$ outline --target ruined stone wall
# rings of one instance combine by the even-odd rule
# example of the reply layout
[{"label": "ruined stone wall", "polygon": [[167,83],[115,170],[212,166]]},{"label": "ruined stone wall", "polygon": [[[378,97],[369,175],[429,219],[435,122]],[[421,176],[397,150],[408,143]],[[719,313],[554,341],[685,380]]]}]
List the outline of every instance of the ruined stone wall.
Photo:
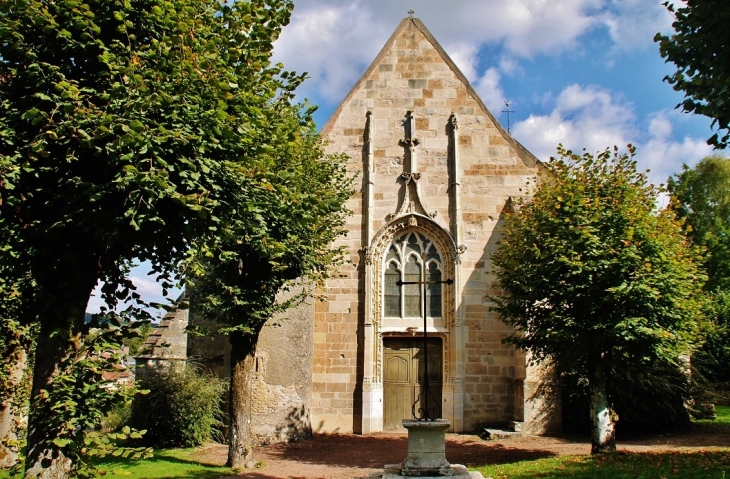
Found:
[{"label": "ruined stone wall", "polygon": [[[310,405],[312,385],[313,304],[311,300],[267,322],[260,333],[257,351],[256,369],[251,397],[253,414],[251,419],[252,432],[258,444],[293,441],[311,436]],[[137,358],[137,363],[150,367],[192,364],[217,377],[225,379],[230,378],[230,344],[227,337],[213,334],[204,336],[188,335],[186,330],[188,323],[209,332],[217,331],[217,324],[198,314],[193,303],[190,309],[180,309],[166,315],[145,344],[148,350],[145,356]],[[228,401],[227,394],[222,400],[226,409]]]}]

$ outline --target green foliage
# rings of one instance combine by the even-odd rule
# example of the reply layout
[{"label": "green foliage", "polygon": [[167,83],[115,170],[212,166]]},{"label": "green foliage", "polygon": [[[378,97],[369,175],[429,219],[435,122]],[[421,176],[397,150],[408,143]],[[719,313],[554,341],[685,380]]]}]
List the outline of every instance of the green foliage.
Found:
[{"label": "green foliage", "polygon": [[104,457],[108,455],[137,458],[148,457],[152,451],[142,448],[131,448],[118,445],[118,441],[141,438],[145,431],[137,431],[127,427],[115,433],[104,433],[96,429],[107,412],[130,400],[137,391],[132,387],[117,384],[112,377],[124,370],[124,355],[121,350],[122,338],[127,334],[126,327],[121,327],[117,321],[113,320],[99,329],[90,331],[86,341],[64,358],[50,388],[42,390],[34,409],[48,411],[38,423],[50,439],[73,463],[73,473],[80,477],[94,477],[97,471],[88,461],[88,457]]},{"label": "green foliage", "polygon": [[713,119],[713,125],[720,130],[708,139],[708,143],[719,148],[726,148],[730,139],[730,104],[727,85],[730,84],[730,53],[727,47],[730,42],[730,33],[726,27],[730,12],[730,5],[724,0],[693,0],[676,7],[674,2],[667,1],[663,4],[676,16],[673,25],[675,32],[668,36],[657,34],[654,39],[659,45],[661,56],[676,65],[678,71],[664,78],[677,91],[683,91],[686,97],[680,106],[687,112],[701,114]]},{"label": "green foliage", "polygon": [[152,325],[149,321],[143,321],[137,329],[138,333],[135,337],[125,340],[123,344],[129,348],[129,355],[133,357],[142,354],[144,355],[142,346],[154,329]]},{"label": "green foliage", "polygon": [[692,362],[709,381],[730,381],[730,372],[727,367],[730,362],[730,158],[711,156],[701,160],[693,169],[683,164],[683,172],[669,179],[668,188],[674,199],[672,207],[683,220],[686,233],[696,245],[706,248],[704,262],[709,278],[705,288],[711,301],[707,312],[713,327],[709,329],[704,345],[693,357]]},{"label": "green foliage", "polygon": [[692,356],[692,363],[709,382],[725,382],[730,381],[730,371],[727,366],[730,362],[730,290],[721,290],[713,293],[709,293],[710,303],[708,307],[708,316],[711,321],[711,326],[707,329],[703,346]]},{"label": "green foliage", "polygon": [[539,189],[531,201],[505,218],[502,241],[493,257],[500,294],[492,298],[503,321],[515,328],[505,340],[530,352],[533,362],[551,360],[559,373],[566,373],[591,385],[600,384],[603,378],[618,390],[621,380],[629,380],[643,387],[640,371],[646,368],[683,368],[682,356],[691,353],[699,341],[703,304],[701,291],[705,278],[697,264],[698,254],[688,243],[672,211],[656,211],[656,197],[663,190],[649,184],[645,175],[637,172],[631,146],[628,154],[619,154],[616,148],[594,155],[585,152],[580,156],[559,147],[560,158],[551,158]]},{"label": "green foliage", "polygon": [[277,301],[277,294],[296,284],[301,286],[324,279],[333,265],[342,260],[342,249],[332,248],[332,242],[343,234],[347,211],[344,205],[351,194],[351,179],[346,176],[343,156],[323,155],[321,138],[315,133],[311,119],[307,116],[305,129],[289,115],[289,122],[280,126],[295,138],[271,160],[270,172],[263,174],[268,187],[238,191],[236,201],[249,209],[254,215],[237,224],[231,238],[223,238],[212,247],[205,245],[197,250],[188,263],[196,308],[222,325],[218,332],[224,334],[257,332],[273,314],[286,310],[311,292],[305,288],[281,301]]},{"label": "green foliage", "polygon": [[708,291],[730,290],[730,158],[715,156],[705,158],[692,168],[684,164],[682,173],[674,175],[668,182],[668,189],[676,200],[672,205],[678,216],[685,220],[686,233],[694,243],[707,248],[705,266],[709,277],[706,287]]},{"label": "green foliage", "polygon": [[[54,402],[64,395],[50,390],[63,384],[53,379],[82,337],[84,310],[94,285],[103,280],[102,297],[110,308],[130,300],[129,316],[142,318],[146,315],[127,273],[132,260],[148,261],[165,290],[197,267],[188,261],[191,247],[211,261],[263,256],[274,269],[287,269],[279,260],[296,241],[289,234],[269,235],[267,220],[304,223],[298,234],[325,238],[317,216],[327,210],[314,201],[310,217],[298,205],[308,205],[303,189],[290,188],[288,175],[297,180],[309,172],[322,178],[304,158],[315,158],[298,148],[319,147],[311,125],[311,110],[292,105],[295,89],[305,78],[271,63],[272,45],[289,20],[293,3],[289,0],[242,0],[230,3],[213,0],[76,0],[53,2],[42,0],[11,0],[0,3],[0,264],[9,275],[28,276],[35,287],[25,291],[18,319],[24,326],[40,320],[39,348],[45,353],[36,361],[34,385],[36,400],[44,390]],[[30,436],[29,457],[37,465],[44,450],[71,450],[52,441],[51,430]],[[53,421],[51,406],[31,413],[31,421]],[[324,201],[337,201],[339,193],[324,196]],[[5,287],[5,274],[0,270],[0,286]],[[285,215],[290,206],[296,215]]]},{"label": "green foliage", "polygon": [[226,388],[225,382],[208,374],[201,373],[194,365],[142,370],[138,381],[139,387],[150,392],[138,397],[134,401],[130,423],[133,427],[149,431],[144,438],[145,443],[159,447],[191,447],[199,445],[214,438],[216,430],[221,424],[221,401]]}]

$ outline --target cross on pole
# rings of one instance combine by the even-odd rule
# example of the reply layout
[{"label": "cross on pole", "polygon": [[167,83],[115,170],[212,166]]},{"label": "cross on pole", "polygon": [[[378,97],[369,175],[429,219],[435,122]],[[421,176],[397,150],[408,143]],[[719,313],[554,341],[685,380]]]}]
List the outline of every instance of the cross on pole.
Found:
[{"label": "cross on pole", "polygon": [[502,110],[503,113],[507,113],[507,118],[508,128],[507,130],[508,134],[511,134],[510,127],[510,113],[514,113],[514,111],[509,109],[511,103],[512,102],[508,101],[503,102],[505,103],[506,110]]},{"label": "cross on pole", "polygon": [[[437,404],[435,409],[428,406],[430,391],[429,387],[428,370],[427,339],[427,286],[438,284],[453,284],[453,279],[437,281],[405,281],[397,280],[396,285],[400,287],[404,285],[422,285],[423,289],[423,322],[424,380],[421,392],[415,400],[412,406],[412,412],[413,418],[420,421],[427,420],[432,421],[439,418],[440,414],[440,404]],[[417,409],[416,406],[420,402],[422,406]]]}]

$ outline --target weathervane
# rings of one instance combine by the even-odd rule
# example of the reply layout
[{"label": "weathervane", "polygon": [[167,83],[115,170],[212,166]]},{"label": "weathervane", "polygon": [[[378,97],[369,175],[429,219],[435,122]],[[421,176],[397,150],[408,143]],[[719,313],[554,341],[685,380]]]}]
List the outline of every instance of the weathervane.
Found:
[{"label": "weathervane", "polygon": [[514,113],[514,111],[509,109],[511,102],[505,100],[504,102],[507,109],[506,110],[502,110],[503,113],[507,113],[507,117],[508,129],[507,128],[508,134],[511,134],[510,127],[510,113]]}]

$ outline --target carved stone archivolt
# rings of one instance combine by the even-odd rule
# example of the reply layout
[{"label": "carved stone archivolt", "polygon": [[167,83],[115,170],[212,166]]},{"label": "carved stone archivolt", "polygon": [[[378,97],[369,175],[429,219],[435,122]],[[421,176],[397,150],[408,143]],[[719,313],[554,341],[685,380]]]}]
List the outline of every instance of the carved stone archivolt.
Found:
[{"label": "carved stone archivolt", "polygon": [[[456,263],[459,253],[450,233],[434,222],[430,217],[415,213],[411,213],[397,218],[387,224],[377,232],[368,250],[372,272],[369,286],[370,296],[374,344],[372,344],[375,376],[372,381],[377,382],[382,381],[382,338],[381,329],[383,325],[383,279],[385,256],[391,244],[395,238],[410,231],[416,231],[427,237],[435,245],[442,260],[443,278],[454,278]],[[443,314],[442,318],[444,330],[438,332],[438,336],[444,337],[444,361],[448,364],[450,355],[446,353],[451,350],[448,344],[455,321],[455,304],[456,296],[454,284],[444,284],[442,293],[443,307]],[[444,371],[444,380],[448,379],[453,372],[451,368],[446,364]],[[408,333],[404,329],[403,334]]]}]

